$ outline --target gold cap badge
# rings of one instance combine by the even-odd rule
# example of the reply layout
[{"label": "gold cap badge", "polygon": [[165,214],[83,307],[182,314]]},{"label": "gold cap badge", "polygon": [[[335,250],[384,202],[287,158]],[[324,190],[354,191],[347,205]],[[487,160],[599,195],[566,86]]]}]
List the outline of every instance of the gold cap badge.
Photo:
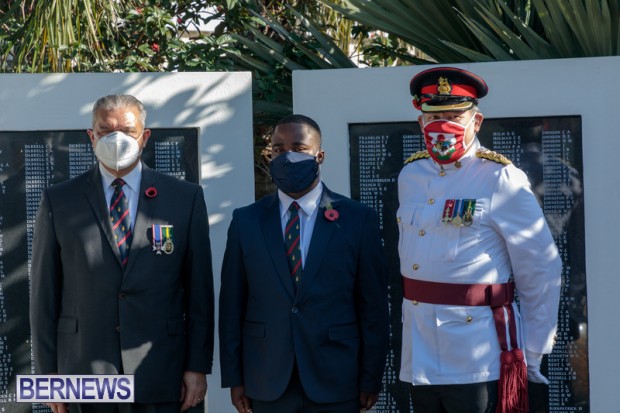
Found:
[{"label": "gold cap badge", "polygon": [[451,93],[451,86],[447,78],[440,76],[438,79],[438,93],[441,95],[450,95]]}]

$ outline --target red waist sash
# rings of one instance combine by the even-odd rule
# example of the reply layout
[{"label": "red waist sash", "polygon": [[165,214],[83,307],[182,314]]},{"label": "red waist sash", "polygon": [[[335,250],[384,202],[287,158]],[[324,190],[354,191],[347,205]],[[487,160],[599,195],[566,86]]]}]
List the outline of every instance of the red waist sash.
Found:
[{"label": "red waist sash", "polygon": [[465,284],[445,283],[417,280],[403,277],[403,294],[406,299],[413,300],[425,303],[447,305],[500,307],[514,302],[514,293],[515,289],[514,282],[510,282],[503,284]]}]

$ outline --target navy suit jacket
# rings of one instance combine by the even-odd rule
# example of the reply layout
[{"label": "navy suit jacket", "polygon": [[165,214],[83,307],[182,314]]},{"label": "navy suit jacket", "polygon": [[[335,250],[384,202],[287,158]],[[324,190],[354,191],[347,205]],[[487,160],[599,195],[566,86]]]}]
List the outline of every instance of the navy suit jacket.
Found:
[{"label": "navy suit jacket", "polygon": [[[310,399],[319,403],[331,403],[358,398],[360,392],[378,393],[381,388],[388,338],[387,274],[376,215],[372,209],[341,195],[332,192],[324,186],[310,245],[297,294],[294,290],[285,253],[278,197],[274,194],[246,207],[235,210],[229,229],[222,271],[219,318],[220,352],[223,387],[245,386],[246,395],[253,399],[272,401],[281,396],[287,386],[296,361],[304,390]],[[324,214],[329,204],[340,214],[335,221],[328,220]]]},{"label": "navy suit jacket", "polygon": [[[183,371],[210,372],[212,364],[213,338],[213,288],[207,212],[201,187],[143,167],[136,217],[127,266],[123,268],[112,230],[98,165],[90,171],[44,191],[37,216],[33,242],[31,318],[35,367],[37,374],[135,374],[135,401],[142,403],[174,402],[179,400]],[[152,223],[173,225],[174,250],[169,254],[156,255],[152,247]],[[158,191],[156,197],[146,197],[145,190],[152,187]]]}]

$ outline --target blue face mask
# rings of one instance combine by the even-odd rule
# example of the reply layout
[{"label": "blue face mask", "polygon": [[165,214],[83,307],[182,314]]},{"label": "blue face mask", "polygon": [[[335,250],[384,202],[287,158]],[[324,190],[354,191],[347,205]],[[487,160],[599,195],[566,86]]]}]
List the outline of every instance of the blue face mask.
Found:
[{"label": "blue face mask", "polygon": [[319,174],[319,165],[314,156],[306,153],[296,152],[286,152],[273,159],[270,164],[270,172],[273,182],[279,189],[288,194],[302,192],[312,184]]}]

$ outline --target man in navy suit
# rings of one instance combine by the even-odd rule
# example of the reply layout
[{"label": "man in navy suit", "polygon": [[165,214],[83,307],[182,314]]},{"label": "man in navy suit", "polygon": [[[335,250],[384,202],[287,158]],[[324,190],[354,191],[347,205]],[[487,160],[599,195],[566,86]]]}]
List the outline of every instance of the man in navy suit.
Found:
[{"label": "man in navy suit", "polygon": [[[88,134],[99,162],[89,171],[44,191],[37,216],[33,243],[31,316],[35,369],[38,374],[134,374],[135,404],[91,403],[71,405],[71,413],[174,413],[196,406],[204,399],[207,388],[206,374],[211,372],[213,344],[213,285],[207,212],[202,187],[153,171],[141,163],[140,155],[150,136],[150,130],[145,128],[146,110],[139,100],[129,95],[110,95],[98,99],[92,110],[92,127]],[[68,405],[61,403],[49,403],[54,413],[67,413]]]},{"label": "man in navy suit", "polygon": [[280,120],[271,137],[272,153],[271,176],[279,191],[251,205],[235,210],[229,230],[222,271],[219,322],[222,386],[231,388],[232,403],[239,413],[255,412],[316,413],[320,412],[357,413],[361,409],[370,409],[377,400],[381,386],[388,340],[387,274],[376,215],[372,209],[331,191],[320,181],[319,166],[325,159],[319,126],[310,118],[300,115],[292,115]]}]

